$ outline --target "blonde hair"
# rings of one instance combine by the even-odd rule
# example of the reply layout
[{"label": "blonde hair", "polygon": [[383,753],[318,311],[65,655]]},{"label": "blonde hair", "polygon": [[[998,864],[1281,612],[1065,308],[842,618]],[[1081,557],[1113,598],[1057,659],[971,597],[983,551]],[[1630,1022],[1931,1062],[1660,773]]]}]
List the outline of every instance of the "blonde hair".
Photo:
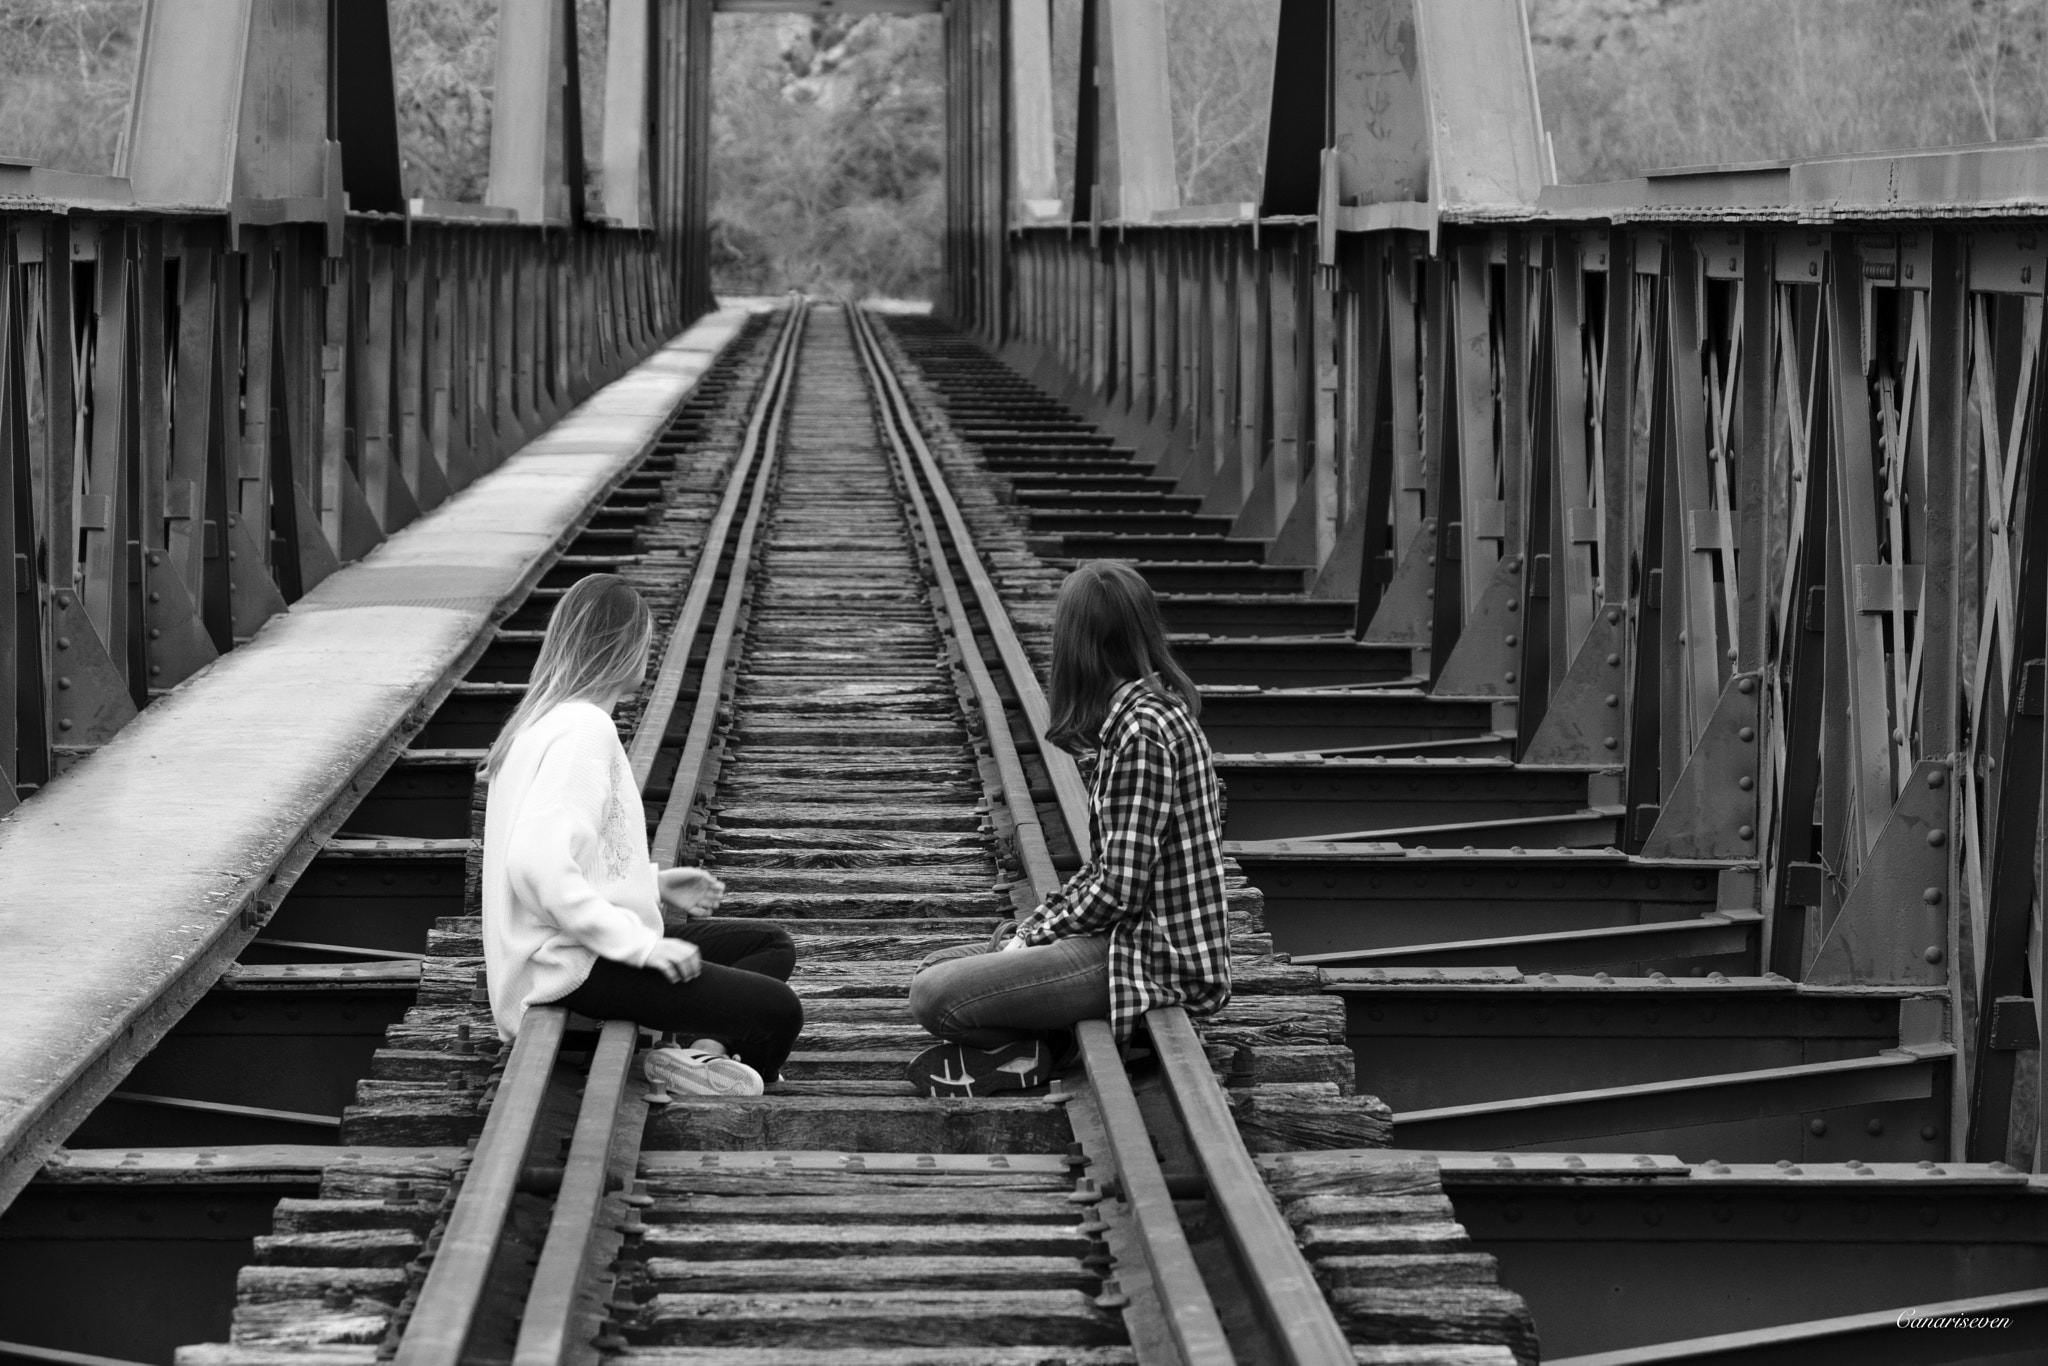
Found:
[{"label": "blonde hair", "polygon": [[646,658],[653,634],[652,612],[631,585],[614,574],[593,574],[580,579],[564,594],[553,612],[527,690],[484,759],[479,775],[489,780],[514,741],[526,727],[560,703],[573,700],[610,701],[632,688]]}]

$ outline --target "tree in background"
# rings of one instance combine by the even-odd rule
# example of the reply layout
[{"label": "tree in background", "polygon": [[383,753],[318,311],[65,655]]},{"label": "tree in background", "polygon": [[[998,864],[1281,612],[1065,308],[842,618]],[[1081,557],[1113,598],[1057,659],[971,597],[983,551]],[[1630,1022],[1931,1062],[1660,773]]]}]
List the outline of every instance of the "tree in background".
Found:
[{"label": "tree in background", "polygon": [[[1256,201],[1262,177],[1279,0],[1167,0],[1168,76],[1174,123],[1177,179],[1184,203],[1191,205]],[[1055,155],[1061,195],[1071,206],[1080,68],[1082,0],[1052,0]]]},{"label": "tree in background", "polygon": [[[408,196],[471,203],[485,200],[489,174],[491,103],[495,77],[498,0],[388,0],[401,154]],[[576,0],[587,212],[603,212],[600,165],[608,0]]]},{"label": "tree in background", "polygon": [[715,289],[723,293],[765,293],[792,288],[857,296],[929,297],[936,284],[944,210],[944,92],[940,26],[937,19],[871,16],[860,19],[733,15],[718,19],[714,63],[712,262]]},{"label": "tree in background", "polygon": [[125,123],[142,11],[142,0],[0,0],[0,154],[27,158],[40,165],[94,173],[110,173]]},{"label": "tree in background", "polygon": [[1622,178],[1660,167],[1787,158],[2038,136],[2048,127],[2048,17],[2040,0],[1556,0],[1532,0],[1531,25],[1545,120],[1554,137],[1560,178],[1569,183]]}]

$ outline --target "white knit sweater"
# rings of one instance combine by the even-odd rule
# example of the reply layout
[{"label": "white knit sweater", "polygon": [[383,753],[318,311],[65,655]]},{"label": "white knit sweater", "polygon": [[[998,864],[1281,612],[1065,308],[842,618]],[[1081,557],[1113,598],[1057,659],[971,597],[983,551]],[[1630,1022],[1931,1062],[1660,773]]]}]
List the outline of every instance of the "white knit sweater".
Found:
[{"label": "white knit sweater", "polygon": [[527,1007],[559,1000],[583,984],[598,956],[641,967],[664,932],[655,865],[649,860],[643,807],[613,721],[603,709],[584,700],[561,703],[532,721],[509,746],[489,784],[482,868],[482,928],[490,1002],[501,1037],[512,1038]]}]

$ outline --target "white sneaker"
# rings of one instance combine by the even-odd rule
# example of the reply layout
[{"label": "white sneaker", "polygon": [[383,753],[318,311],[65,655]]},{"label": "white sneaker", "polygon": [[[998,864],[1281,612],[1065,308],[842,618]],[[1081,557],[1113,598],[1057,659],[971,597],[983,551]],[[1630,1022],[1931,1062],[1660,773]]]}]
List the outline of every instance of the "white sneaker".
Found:
[{"label": "white sneaker", "polygon": [[754,1069],[731,1057],[672,1045],[652,1049],[644,1056],[643,1071],[646,1079],[662,1089],[692,1095],[727,1097],[746,1097],[764,1094],[763,1079]]}]

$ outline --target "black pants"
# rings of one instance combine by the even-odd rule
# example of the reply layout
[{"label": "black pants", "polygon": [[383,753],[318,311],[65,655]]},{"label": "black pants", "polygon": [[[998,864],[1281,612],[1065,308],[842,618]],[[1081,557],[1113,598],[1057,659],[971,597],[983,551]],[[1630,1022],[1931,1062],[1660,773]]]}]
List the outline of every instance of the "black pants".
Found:
[{"label": "black pants", "polygon": [[802,1003],[785,983],[797,960],[789,935],[779,927],[711,917],[669,929],[668,935],[696,944],[704,959],[700,975],[687,982],[671,983],[658,971],[599,958],[584,984],[558,1002],[571,1011],[597,1019],[629,1019],[647,1029],[677,1033],[685,1045],[698,1038],[714,1039],[773,1083],[803,1026]]}]

